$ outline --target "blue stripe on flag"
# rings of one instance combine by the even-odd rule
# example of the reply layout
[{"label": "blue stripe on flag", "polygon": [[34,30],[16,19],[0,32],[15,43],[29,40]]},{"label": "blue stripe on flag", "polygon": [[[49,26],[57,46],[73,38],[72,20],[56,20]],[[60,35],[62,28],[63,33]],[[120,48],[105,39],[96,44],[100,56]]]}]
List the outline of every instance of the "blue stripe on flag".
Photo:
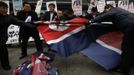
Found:
[{"label": "blue stripe on flag", "polygon": [[99,44],[95,42],[92,42],[89,47],[83,50],[82,53],[87,56],[98,64],[103,67],[107,70],[113,69],[114,68],[118,66],[120,62],[121,57],[120,54],[116,53],[116,52],[104,47]]},{"label": "blue stripe on flag", "polygon": [[70,36],[63,40],[57,43],[53,44],[50,45],[50,47],[51,49],[56,51],[56,52],[62,56],[67,57],[74,53],[76,53],[84,49],[85,48],[87,48],[92,41],[93,41],[91,37],[87,36],[89,34],[84,30],[83,30],[79,32]]}]

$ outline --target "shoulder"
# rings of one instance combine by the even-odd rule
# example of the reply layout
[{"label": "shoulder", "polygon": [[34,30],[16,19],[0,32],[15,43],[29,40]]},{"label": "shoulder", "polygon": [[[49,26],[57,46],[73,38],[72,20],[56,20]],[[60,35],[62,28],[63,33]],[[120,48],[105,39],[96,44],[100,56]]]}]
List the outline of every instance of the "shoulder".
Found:
[{"label": "shoulder", "polygon": [[9,22],[10,22],[14,21],[15,17],[11,15],[7,15],[5,19]]},{"label": "shoulder", "polygon": [[45,14],[49,14],[51,12],[47,11],[46,10]]},{"label": "shoulder", "polygon": [[30,14],[34,15],[38,14],[34,11],[31,11]]}]

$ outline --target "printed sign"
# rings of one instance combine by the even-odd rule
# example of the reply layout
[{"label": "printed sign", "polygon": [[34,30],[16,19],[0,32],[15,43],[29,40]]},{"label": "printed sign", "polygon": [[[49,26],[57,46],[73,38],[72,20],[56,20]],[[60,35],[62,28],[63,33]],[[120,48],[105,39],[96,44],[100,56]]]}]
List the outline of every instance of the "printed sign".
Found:
[{"label": "printed sign", "polygon": [[97,5],[98,12],[103,12],[104,10],[105,4],[106,6],[105,0],[98,0]]},{"label": "printed sign", "polygon": [[129,4],[128,11],[132,13],[134,13],[134,3],[133,2],[129,2]]},{"label": "printed sign", "polygon": [[38,15],[39,17],[40,14],[43,1],[44,0],[39,0],[37,3],[35,11]]},{"label": "printed sign", "polygon": [[52,3],[55,4],[55,11],[57,11],[57,5],[56,1],[48,1],[50,2],[46,2],[47,11],[49,11],[48,5]]},{"label": "printed sign", "polygon": [[13,4],[13,7],[14,15],[17,15],[17,12],[20,10],[22,10],[22,0],[12,0]]},{"label": "printed sign", "polygon": [[19,33],[19,29],[20,27],[19,26],[11,25],[8,27],[8,41],[5,43],[10,44],[18,43]]},{"label": "printed sign", "polygon": [[91,0],[89,4],[88,5],[88,11],[86,12],[91,13],[91,11],[92,7],[96,7],[97,5],[97,1],[95,0]]},{"label": "printed sign", "polygon": [[78,16],[82,15],[82,0],[72,0],[72,8],[74,12],[74,15]]},{"label": "printed sign", "polygon": [[107,4],[110,4],[114,7],[116,7],[116,5],[115,1],[106,1]]},{"label": "printed sign", "polygon": [[118,7],[122,8],[123,9],[128,10],[129,5],[128,7],[129,4],[129,0],[121,0],[119,1],[118,2]]}]

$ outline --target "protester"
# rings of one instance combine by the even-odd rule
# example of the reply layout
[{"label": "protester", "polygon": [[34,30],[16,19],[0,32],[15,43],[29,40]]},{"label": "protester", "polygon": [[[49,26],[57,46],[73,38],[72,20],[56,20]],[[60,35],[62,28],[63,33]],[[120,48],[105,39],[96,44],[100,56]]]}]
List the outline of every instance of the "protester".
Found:
[{"label": "protester", "polygon": [[122,44],[121,48],[122,52],[121,57],[122,57],[120,66],[120,70],[122,71],[124,75],[129,75],[129,72],[132,67],[134,64],[133,57],[134,59],[134,33],[133,35],[134,31],[134,15],[131,13],[123,9],[117,7],[113,7],[113,6],[109,4],[105,6],[105,13],[101,15],[96,17],[97,18],[92,19],[91,22],[98,22],[107,21],[108,18],[112,23],[113,21],[113,24],[115,27],[116,28],[122,32],[123,32],[124,35]]},{"label": "protester", "polygon": [[68,8],[65,12],[65,18],[66,20],[70,20],[76,18],[75,14],[74,16],[74,10],[73,12],[72,8]]},{"label": "protester", "polygon": [[17,25],[21,26],[26,27],[30,30],[34,28],[36,26],[33,26],[30,24],[25,23],[19,20],[12,16],[8,15],[7,16],[8,6],[6,3],[2,2],[0,2],[0,27],[1,25],[0,30],[0,36],[1,34],[0,39],[0,58],[1,64],[4,70],[10,70],[11,68],[10,64],[9,63],[8,51],[6,46],[6,42],[8,38],[7,32],[8,28],[10,25],[11,24]]},{"label": "protester", "polygon": [[55,16],[54,20],[57,21],[65,21],[65,17],[62,10],[58,10],[57,12],[57,16]]},{"label": "protester", "polygon": [[51,3],[48,5],[49,11],[46,11],[42,18],[42,20],[47,21],[53,21],[56,15],[57,15],[55,11],[55,4]]},{"label": "protester", "polygon": [[[35,28],[30,31],[29,30],[28,28],[24,27],[20,27],[20,32],[19,37],[21,45],[21,54],[20,59],[21,59],[27,56],[27,44],[30,37],[33,37],[34,40],[37,48],[37,51],[43,51],[42,42],[41,42],[39,34],[37,29]],[[36,12],[31,9],[31,7],[30,3],[26,2],[24,2],[23,5],[23,10],[17,13],[17,18],[21,20],[26,21],[27,18],[28,23],[32,24],[33,25],[34,25],[33,21],[37,21],[38,19]],[[29,16],[29,21],[28,19]]]},{"label": "protester", "polygon": [[99,13],[98,12],[97,7],[92,7],[91,9],[91,13],[86,13],[88,14],[84,17],[87,18],[89,20],[90,20],[96,17],[96,15],[97,17]]}]

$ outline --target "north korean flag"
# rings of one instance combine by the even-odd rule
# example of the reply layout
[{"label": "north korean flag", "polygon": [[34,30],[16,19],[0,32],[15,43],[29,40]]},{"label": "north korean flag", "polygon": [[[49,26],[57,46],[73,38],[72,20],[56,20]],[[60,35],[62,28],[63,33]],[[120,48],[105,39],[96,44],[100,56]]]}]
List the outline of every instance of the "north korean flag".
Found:
[{"label": "north korean flag", "polygon": [[39,32],[43,35],[42,36],[51,49],[56,51],[56,52],[62,56],[66,57],[72,55],[70,54],[76,53],[88,47],[88,46],[91,42],[91,40],[92,42],[91,37],[87,36],[89,34],[86,30],[86,28],[85,23],[89,21],[88,20],[84,18],[74,18],[74,19],[64,22],[59,22],[61,23],[55,22],[50,22],[52,23],[46,22],[41,21],[36,23],[37,24],[41,25],[39,26],[38,27]]}]

